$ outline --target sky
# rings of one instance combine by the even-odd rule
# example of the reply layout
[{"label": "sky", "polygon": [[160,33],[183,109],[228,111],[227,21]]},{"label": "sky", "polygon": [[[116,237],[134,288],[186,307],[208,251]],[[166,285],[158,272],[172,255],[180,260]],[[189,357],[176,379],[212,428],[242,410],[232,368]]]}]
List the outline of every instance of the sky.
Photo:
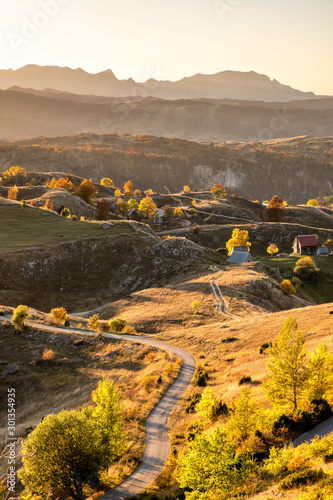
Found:
[{"label": "sky", "polygon": [[254,71],[303,91],[312,91],[320,95],[333,95],[333,67],[332,63],[333,33],[333,0],[82,0],[0,0],[0,69],[17,69],[28,64],[67,66],[73,68],[80,67],[91,73],[97,73],[110,68],[119,79],[131,78],[140,82],[153,78],[164,80],[176,80],[199,73],[211,74],[226,70]]}]

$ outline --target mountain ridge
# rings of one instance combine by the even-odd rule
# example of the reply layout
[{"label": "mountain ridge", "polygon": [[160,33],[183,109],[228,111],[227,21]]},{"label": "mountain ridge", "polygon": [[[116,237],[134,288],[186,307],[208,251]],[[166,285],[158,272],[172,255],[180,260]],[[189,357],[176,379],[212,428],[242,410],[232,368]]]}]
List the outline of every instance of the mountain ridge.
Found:
[{"label": "mountain ridge", "polygon": [[201,73],[175,81],[150,79],[144,82],[136,82],[131,78],[122,80],[117,78],[111,69],[93,74],[87,72],[81,68],[73,69],[68,67],[50,66],[41,66],[30,64],[16,70],[0,70],[0,89],[5,90],[11,87],[16,86],[41,90],[48,88],[79,94],[88,94],[100,96],[119,97],[132,96],[155,97],[163,99],[181,99],[198,98],[221,99],[225,98],[236,99],[272,101],[284,102],[295,99],[306,99],[319,97],[312,92],[304,92],[280,83],[275,79],[271,80],[267,75],[262,75],[253,71],[245,72],[228,70],[209,75]]}]

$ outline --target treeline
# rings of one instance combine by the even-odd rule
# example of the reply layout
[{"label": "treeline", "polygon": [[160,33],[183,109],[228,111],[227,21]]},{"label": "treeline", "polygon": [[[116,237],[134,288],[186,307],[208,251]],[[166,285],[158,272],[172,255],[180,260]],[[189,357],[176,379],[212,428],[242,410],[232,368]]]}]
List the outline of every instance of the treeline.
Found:
[{"label": "treeline", "polygon": [[329,195],[332,188],[332,170],[329,144],[325,150],[308,153],[290,148],[285,151],[276,150],[270,147],[260,147],[256,144],[233,148],[224,145],[204,144],[189,141],[144,135],[136,136],[111,134],[98,136],[93,134],[81,134],[69,137],[71,144],[64,138],[40,138],[33,144],[16,143],[0,145],[0,161],[8,167],[12,165],[19,165],[29,170],[46,171],[70,171],[74,174],[86,178],[91,178],[96,182],[103,177],[111,177],[116,185],[120,185],[130,178],[138,186],[148,186],[157,191],[166,191],[177,192],[186,184],[194,185],[199,189],[207,189],[217,180],[230,192],[252,199],[264,200],[272,197],[277,191],[289,203],[306,203],[308,199]]}]

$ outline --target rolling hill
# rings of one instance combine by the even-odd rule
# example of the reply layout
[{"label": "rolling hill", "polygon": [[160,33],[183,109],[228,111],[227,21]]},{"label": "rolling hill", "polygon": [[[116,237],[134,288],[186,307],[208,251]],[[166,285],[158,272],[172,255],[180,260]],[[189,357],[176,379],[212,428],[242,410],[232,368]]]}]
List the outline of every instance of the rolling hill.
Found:
[{"label": "rolling hill", "polygon": [[333,99],[329,98],[282,102],[246,101],[242,100],[194,98],[169,100],[152,97],[116,97],[80,96],[63,92],[27,90],[15,87],[14,90],[0,90],[0,137],[4,140],[20,139],[38,136],[54,136],[85,132],[91,132],[99,134],[114,133],[148,134],[207,142],[242,141],[256,141],[307,135],[320,137],[333,135]]}]

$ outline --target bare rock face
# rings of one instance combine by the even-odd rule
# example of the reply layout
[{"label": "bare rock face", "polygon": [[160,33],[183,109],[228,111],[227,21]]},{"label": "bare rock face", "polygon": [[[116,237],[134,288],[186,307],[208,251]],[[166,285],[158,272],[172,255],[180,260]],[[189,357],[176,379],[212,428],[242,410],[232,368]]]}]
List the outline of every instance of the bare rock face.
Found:
[{"label": "bare rock face", "polygon": [[8,367],[2,372],[3,377],[4,376],[15,374],[18,371],[18,367],[16,365],[12,365]]},{"label": "bare rock face", "polygon": [[112,228],[112,224],[110,223],[105,222],[99,225],[99,229],[106,230],[110,229]]},{"label": "bare rock face", "polygon": [[191,241],[184,238],[171,238],[162,241],[154,246],[151,250],[151,255],[168,259],[182,259],[188,257],[192,259],[196,259],[203,255],[205,251],[204,248]]}]

